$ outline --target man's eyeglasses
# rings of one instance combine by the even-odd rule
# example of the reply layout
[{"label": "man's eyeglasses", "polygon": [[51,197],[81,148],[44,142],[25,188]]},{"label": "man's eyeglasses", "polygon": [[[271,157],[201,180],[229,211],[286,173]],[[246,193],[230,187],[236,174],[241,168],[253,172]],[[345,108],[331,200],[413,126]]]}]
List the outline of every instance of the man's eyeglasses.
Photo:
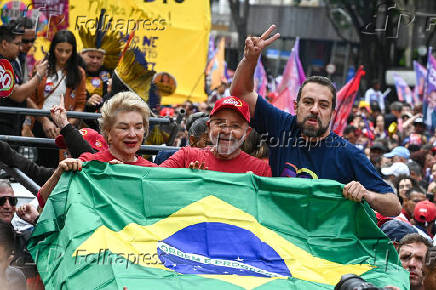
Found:
[{"label": "man's eyeglasses", "polygon": [[239,126],[241,125],[235,123],[231,124],[229,124],[223,121],[219,120],[211,120],[211,122],[210,123],[219,128],[222,130],[226,129],[227,128],[231,130],[242,130],[242,126]]},{"label": "man's eyeglasses", "polygon": [[33,39],[22,39],[22,44],[26,44],[33,43],[35,42],[36,38],[31,38]]},{"label": "man's eyeglasses", "polygon": [[17,202],[18,202],[18,198],[14,196],[1,196],[0,199],[0,206],[2,206],[6,203],[6,199],[7,201],[8,199],[11,206],[16,206]]}]

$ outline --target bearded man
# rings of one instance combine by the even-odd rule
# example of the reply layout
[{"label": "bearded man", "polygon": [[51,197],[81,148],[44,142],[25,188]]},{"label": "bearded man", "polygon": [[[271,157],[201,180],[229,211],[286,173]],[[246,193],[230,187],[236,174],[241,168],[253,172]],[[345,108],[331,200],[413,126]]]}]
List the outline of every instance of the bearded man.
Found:
[{"label": "bearded man", "polygon": [[336,88],[328,78],[313,76],[306,79],[301,86],[294,103],[295,115],[279,110],[257,94],[254,90],[254,73],[257,62],[262,50],[279,38],[279,34],[269,37],[275,28],[274,24],[259,37],[248,37],[245,42],[244,57],[239,64],[232,83],[231,93],[245,101],[249,106],[252,119],[250,124],[257,132],[262,134],[266,140],[270,150],[269,161],[273,176],[296,177],[318,179],[332,179],[344,184],[343,194],[346,198],[356,202],[361,202],[364,198],[373,209],[386,216],[397,216],[401,211],[401,206],[397,197],[390,186],[385,183],[367,157],[353,145],[330,130],[330,124],[336,113]]},{"label": "bearded man", "polygon": [[210,119],[207,124],[209,128],[209,140],[213,146],[209,146],[204,148],[188,147],[183,147],[163,163],[159,166],[170,168],[187,168],[192,167],[192,163],[201,164],[201,168],[216,171],[231,173],[241,173],[252,172],[257,175],[271,177],[271,169],[267,163],[242,151],[241,147],[245,139],[252,130],[249,126],[250,118],[249,106],[243,101],[235,97],[227,97],[217,101],[210,115]]}]

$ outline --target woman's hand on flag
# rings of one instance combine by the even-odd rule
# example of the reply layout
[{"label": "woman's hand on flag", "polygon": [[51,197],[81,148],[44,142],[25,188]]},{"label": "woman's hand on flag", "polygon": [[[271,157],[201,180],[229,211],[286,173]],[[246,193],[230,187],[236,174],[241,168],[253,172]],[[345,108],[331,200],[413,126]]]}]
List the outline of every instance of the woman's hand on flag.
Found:
[{"label": "woman's hand on flag", "polygon": [[81,171],[82,169],[82,162],[80,159],[70,158],[66,158],[66,159],[62,161],[59,163],[58,168],[62,170],[63,171]]}]

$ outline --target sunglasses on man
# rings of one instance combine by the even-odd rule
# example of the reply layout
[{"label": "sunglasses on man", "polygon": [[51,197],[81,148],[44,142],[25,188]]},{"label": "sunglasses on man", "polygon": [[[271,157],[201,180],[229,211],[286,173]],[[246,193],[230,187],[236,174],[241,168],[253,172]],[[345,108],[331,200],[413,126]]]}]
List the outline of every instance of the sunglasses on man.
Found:
[{"label": "sunglasses on man", "polygon": [[1,196],[0,199],[0,206],[3,206],[6,202],[6,200],[9,200],[9,204],[12,206],[16,206],[17,202],[18,202],[18,198],[14,196]]}]

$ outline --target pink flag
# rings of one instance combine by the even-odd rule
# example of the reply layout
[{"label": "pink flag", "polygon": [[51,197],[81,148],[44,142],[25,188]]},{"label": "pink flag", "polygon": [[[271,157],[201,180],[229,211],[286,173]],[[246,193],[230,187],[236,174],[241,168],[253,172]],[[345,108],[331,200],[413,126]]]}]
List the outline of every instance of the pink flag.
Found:
[{"label": "pink flag", "polygon": [[436,60],[432,54],[432,47],[429,47],[428,50],[427,73],[427,78],[425,94],[423,100],[423,112],[424,120],[427,125],[427,129],[433,130],[436,126]]},{"label": "pink flag", "polygon": [[358,70],[353,78],[337,93],[336,102],[336,114],[332,122],[332,128],[335,133],[341,136],[347,124],[347,118],[352,110],[353,103],[356,95],[358,91],[361,77],[365,75],[365,72],[362,65]]},{"label": "pink flag", "polygon": [[414,95],[415,103],[416,105],[418,102],[422,102],[423,96],[425,91],[425,87],[427,78],[427,69],[416,61],[414,61],[414,65],[416,76],[416,83]]},{"label": "pink flag", "polygon": [[412,91],[403,78],[401,78],[398,74],[394,73],[393,77],[399,101],[405,101],[410,104],[415,104],[413,97]]},{"label": "pink flag", "polygon": [[278,95],[271,103],[278,108],[282,110],[290,113],[294,115],[294,102],[296,99],[299,89],[306,78],[299,57],[299,39],[297,36],[294,47],[289,58],[284,71],[282,79],[277,89],[277,93]]},{"label": "pink flag", "polygon": [[262,64],[261,59],[259,56],[258,62],[255,69],[254,77],[255,89],[257,94],[265,98],[266,97],[267,87],[267,77],[266,72]]}]

